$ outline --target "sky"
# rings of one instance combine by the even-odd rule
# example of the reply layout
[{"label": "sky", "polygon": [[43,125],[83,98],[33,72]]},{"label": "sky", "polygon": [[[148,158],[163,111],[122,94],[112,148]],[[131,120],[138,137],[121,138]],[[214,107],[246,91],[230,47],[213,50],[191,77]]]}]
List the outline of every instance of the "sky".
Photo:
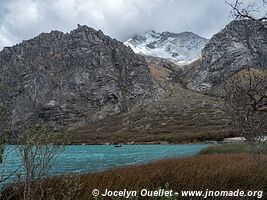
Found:
[{"label": "sky", "polygon": [[77,24],[87,25],[98,30],[100,29],[106,34],[121,41],[125,41],[134,35],[143,33],[149,30],[161,31],[168,31],[177,33],[185,31],[191,31],[204,37],[209,38],[220,30],[233,19],[229,15],[230,8],[225,2],[225,0],[0,0],[0,51],[5,46],[11,46],[24,40],[29,39],[43,32],[49,32],[52,30],[57,30],[65,32],[69,32],[77,27]]}]

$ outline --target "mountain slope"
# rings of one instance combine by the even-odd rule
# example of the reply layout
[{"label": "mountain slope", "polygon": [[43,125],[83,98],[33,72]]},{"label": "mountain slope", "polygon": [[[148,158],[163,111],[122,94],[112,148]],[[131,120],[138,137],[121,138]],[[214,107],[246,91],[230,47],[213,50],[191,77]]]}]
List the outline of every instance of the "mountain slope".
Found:
[{"label": "mountain slope", "polygon": [[[147,64],[142,56],[135,54],[132,50],[121,43],[104,35],[101,31],[97,31],[86,26],[78,26],[78,28],[66,34],[58,31],[53,31],[50,33],[44,33],[34,38],[12,47],[6,47],[0,54],[0,94],[6,93],[5,97],[9,96],[10,106],[10,115],[9,115],[11,126],[15,129],[40,122],[48,124],[54,127],[61,126],[79,126],[115,113],[127,112],[135,105],[146,103],[155,94],[153,86],[153,81]],[[4,100],[3,95],[0,95],[0,105],[4,104]]]},{"label": "mountain slope", "polygon": [[192,61],[198,59],[201,55],[201,51],[207,42],[208,40],[190,32],[185,32],[177,34],[168,32],[158,33],[154,31],[149,31],[142,35],[137,35],[123,43],[131,48],[135,51],[133,52],[137,53],[157,57],[165,58],[170,59],[177,62]]},{"label": "mountain slope", "polygon": [[[150,69],[150,72],[156,85],[158,85],[164,92],[160,99],[149,104],[135,107],[126,113],[116,114],[75,129],[70,129],[67,134],[70,141],[77,144],[86,143],[92,144],[115,143],[142,143],[163,143],[200,142],[211,140],[219,140],[225,137],[236,136],[229,128],[229,117],[223,111],[223,100],[186,89],[180,82],[190,76],[190,72],[185,74],[181,67],[166,59],[151,57],[146,56],[146,60]],[[200,63],[198,59],[194,64]],[[180,76],[180,81],[175,80]],[[192,66],[192,71],[194,70]]]},{"label": "mountain slope", "polygon": [[[212,92],[220,95],[222,92],[222,86],[225,80],[226,80],[244,68],[267,68],[267,26],[266,22],[261,22],[249,20],[234,20],[221,31],[213,36],[202,51],[202,61],[188,81],[188,87],[199,91],[212,91]],[[265,23],[265,26],[262,24]]]}]

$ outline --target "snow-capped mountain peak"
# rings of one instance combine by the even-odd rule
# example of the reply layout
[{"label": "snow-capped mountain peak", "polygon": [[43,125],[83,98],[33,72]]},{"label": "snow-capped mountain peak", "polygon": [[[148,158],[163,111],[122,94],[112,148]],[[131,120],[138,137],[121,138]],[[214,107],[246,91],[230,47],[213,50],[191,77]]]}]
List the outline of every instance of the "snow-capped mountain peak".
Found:
[{"label": "snow-capped mountain peak", "polygon": [[167,31],[160,33],[150,30],[141,35],[137,35],[124,42],[125,45],[131,47],[135,53],[137,53],[156,57],[160,57],[170,59],[179,62],[192,61],[198,59],[201,55],[201,51],[204,47],[208,40],[197,35],[191,32],[173,33]]}]

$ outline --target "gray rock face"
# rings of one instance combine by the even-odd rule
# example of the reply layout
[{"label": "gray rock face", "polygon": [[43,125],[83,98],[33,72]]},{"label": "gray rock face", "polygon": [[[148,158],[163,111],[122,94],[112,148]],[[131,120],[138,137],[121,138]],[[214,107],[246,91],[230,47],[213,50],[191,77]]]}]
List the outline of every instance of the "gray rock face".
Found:
[{"label": "gray rock face", "polygon": [[243,20],[239,21],[233,21],[222,30],[211,38],[202,51],[202,63],[189,80],[188,87],[200,91],[206,91],[212,89],[223,83],[223,81],[240,70],[248,67],[263,68],[267,68],[267,32],[266,23],[247,20]]},{"label": "gray rock face", "polygon": [[[134,105],[147,102],[153,95],[153,82],[147,65],[143,57],[135,54],[132,50],[116,40],[104,35],[101,31],[97,31],[86,26],[78,26],[78,28],[66,34],[58,31],[53,31],[50,33],[44,33],[32,39],[12,47],[6,47],[0,54],[0,78],[1,94],[8,93],[10,97],[10,122],[15,129],[24,125],[39,122],[43,122],[53,126],[73,126],[80,125],[106,116],[112,114],[129,111]],[[0,103],[4,101],[3,95],[0,95]]]}]

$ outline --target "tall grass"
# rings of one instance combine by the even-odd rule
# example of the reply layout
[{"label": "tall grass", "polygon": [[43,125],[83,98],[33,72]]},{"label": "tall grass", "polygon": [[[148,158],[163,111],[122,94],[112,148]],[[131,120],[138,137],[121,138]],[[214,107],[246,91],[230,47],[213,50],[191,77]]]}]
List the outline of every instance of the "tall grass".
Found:
[{"label": "tall grass", "polygon": [[[212,146],[206,148],[202,150],[199,154],[218,154],[235,153],[242,153],[251,154],[255,153],[255,151],[251,146],[246,143],[231,143],[233,144],[228,144]],[[267,152],[263,152],[263,153],[267,153]]]},{"label": "tall grass", "polygon": [[[154,190],[158,188],[164,188],[168,184],[170,189],[177,191],[186,190],[234,190],[238,189],[243,190],[267,190],[267,176],[266,171],[260,167],[250,155],[242,154],[220,154],[216,155],[202,155],[194,157],[164,160],[148,164],[136,166],[132,166],[101,172],[81,175],[75,179],[72,177],[66,180],[59,177],[48,180],[42,185],[42,189],[45,191],[46,199],[51,199],[51,193],[54,199],[63,200],[63,194],[71,193],[77,199],[81,200],[94,199],[91,193],[93,189],[97,188],[103,193],[105,189],[114,190],[121,190],[125,189],[132,190],[139,190],[144,188]],[[18,193],[13,199],[20,200]],[[15,193],[10,190],[5,193]],[[266,161],[267,156],[263,156]],[[79,186],[79,190],[75,189]]]}]

